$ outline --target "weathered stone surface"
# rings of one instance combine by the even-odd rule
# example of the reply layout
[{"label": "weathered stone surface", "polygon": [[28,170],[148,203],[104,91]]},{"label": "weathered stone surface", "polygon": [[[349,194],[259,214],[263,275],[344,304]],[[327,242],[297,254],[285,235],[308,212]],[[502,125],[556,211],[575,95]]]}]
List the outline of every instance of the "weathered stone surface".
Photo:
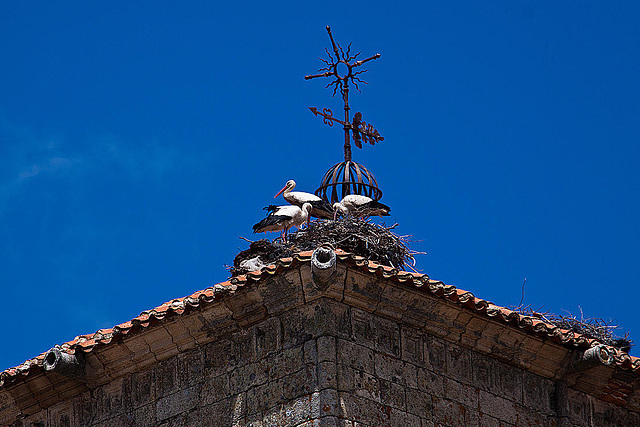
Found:
[{"label": "weathered stone surface", "polygon": [[465,416],[468,410],[463,404],[438,397],[433,397],[433,419],[437,425],[438,423],[450,426],[462,426],[466,425]]},{"label": "weathered stone surface", "polygon": [[[202,385],[202,390],[201,403],[204,405],[209,405],[225,399],[230,396],[231,392],[230,381],[230,375],[225,374],[215,377],[207,378]],[[234,394],[237,394],[244,390],[239,389],[234,390]]]},{"label": "weathered stone surface", "polygon": [[502,421],[513,424],[517,421],[516,409],[516,405],[511,401],[480,390],[478,395],[479,399],[479,411],[484,414],[488,414]]},{"label": "weathered stone surface", "polygon": [[[56,376],[38,375],[30,386],[16,384],[12,389],[21,399],[19,403],[9,392],[0,395],[0,425],[23,427],[240,426],[350,427],[399,426],[589,426],[593,425],[640,426],[639,414],[602,401],[573,386],[580,378],[555,383],[553,377],[562,373],[560,364],[568,352],[555,343],[528,336],[520,330],[504,330],[505,326],[496,321],[479,318],[476,313],[417,291],[398,288],[399,284],[357,270],[343,271],[343,280],[322,291],[302,284],[311,274],[302,267],[267,279],[204,309],[172,320],[168,325],[153,326],[145,339],[124,340],[108,351],[95,350],[90,356],[90,369],[113,369],[101,376],[94,373],[82,394]],[[559,423],[556,384],[568,384],[567,401]],[[29,410],[12,414],[2,408],[15,406]],[[35,395],[46,389],[45,397]],[[40,410],[42,401],[50,406]],[[115,369],[120,366],[128,366],[121,372]]]},{"label": "weathered stone surface", "polygon": [[294,399],[304,395],[310,394],[318,389],[318,384],[317,371],[314,365],[305,365],[302,369],[292,374],[285,377],[281,380],[283,384],[283,395],[286,400]]},{"label": "weathered stone surface", "polygon": [[375,360],[374,351],[364,346],[355,343],[349,340],[345,340],[339,339],[337,344],[338,352],[340,355],[340,362],[369,373],[374,373],[374,368]]},{"label": "weathered stone surface", "polygon": [[282,314],[283,336],[283,340],[285,347],[300,345],[309,340],[324,335],[330,335],[346,339],[351,336],[351,322],[349,314],[349,310],[347,306],[325,298],[317,299],[313,304],[303,306],[298,310],[292,310]]},{"label": "weathered stone surface", "polygon": [[434,372],[423,368],[417,368],[417,380],[418,388],[429,393],[434,396],[444,396],[444,381],[445,377],[440,374]]},{"label": "weathered stone surface", "polygon": [[344,393],[340,393],[339,397],[340,401],[340,408],[341,412],[339,417],[364,425],[377,426],[394,426],[403,427],[407,426],[420,425],[421,422],[418,416],[402,411],[398,410],[387,405],[371,401],[365,398]]},{"label": "weathered stone surface", "polygon": [[431,419],[433,411],[433,404],[432,395],[421,389],[406,388],[406,406],[409,413],[419,416],[424,419]]},{"label": "weathered stone surface", "polygon": [[[278,379],[297,371],[302,370],[306,363],[303,345],[285,349],[267,358],[263,363],[266,367],[269,379]],[[313,361],[309,363],[315,363]]]},{"label": "weathered stone surface", "polygon": [[462,347],[452,345],[448,345],[445,356],[446,358],[446,367],[448,376],[466,384],[472,384],[472,378],[471,351]]},{"label": "weathered stone surface", "polygon": [[474,409],[478,407],[478,391],[475,387],[458,382],[458,381],[447,378],[445,380],[445,398],[463,404],[466,408]]},{"label": "weathered stone surface", "polygon": [[400,332],[398,324],[390,320],[384,319],[359,309],[352,309],[352,320],[353,332],[356,342],[357,342],[367,347],[394,357],[400,357]]},{"label": "weathered stone surface", "polygon": [[197,406],[199,399],[200,387],[196,386],[181,390],[158,400],[156,407],[157,420],[161,421],[184,412]]},{"label": "weathered stone surface", "polygon": [[372,312],[376,309],[385,286],[386,282],[353,269],[347,269],[344,292],[344,302],[351,305],[359,306],[367,311]]},{"label": "weathered stone surface", "polygon": [[384,379],[409,387],[417,387],[417,370],[416,366],[405,362],[399,359],[385,355],[387,354],[375,353],[375,369],[376,375],[383,379]]},{"label": "weathered stone surface", "polygon": [[535,410],[548,415],[552,415],[554,410],[553,406],[554,392],[554,382],[550,380],[541,377],[535,374],[524,371],[522,374],[523,400],[524,405]]},{"label": "weathered stone surface", "polygon": [[412,363],[418,366],[425,366],[426,361],[425,352],[425,339],[424,334],[414,328],[406,327],[401,327],[401,338],[402,360]]},{"label": "weathered stone surface", "polygon": [[336,360],[336,338],[332,336],[322,336],[317,339],[318,358],[317,362],[324,362],[328,361],[335,362]]},{"label": "weathered stone surface", "polygon": [[253,327],[253,334],[255,342],[255,354],[257,358],[263,358],[277,351],[281,348],[281,325],[279,319],[276,317],[272,317],[258,324]]},{"label": "weathered stone surface", "polygon": [[161,398],[176,391],[178,389],[177,370],[177,358],[174,357],[157,364],[154,370],[154,375],[156,388],[155,390],[157,398]]}]

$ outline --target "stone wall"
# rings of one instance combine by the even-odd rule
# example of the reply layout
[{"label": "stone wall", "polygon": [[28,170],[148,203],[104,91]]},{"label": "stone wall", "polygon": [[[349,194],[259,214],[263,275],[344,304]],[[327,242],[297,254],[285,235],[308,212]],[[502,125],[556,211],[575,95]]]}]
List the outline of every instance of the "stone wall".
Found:
[{"label": "stone wall", "polygon": [[253,324],[212,337],[211,341],[104,384],[73,398],[58,403],[15,423],[14,427],[129,426],[351,426],[563,426],[640,426],[639,414],[603,402],[548,379],[404,323],[377,315],[336,299],[319,296],[294,307],[270,314]]}]

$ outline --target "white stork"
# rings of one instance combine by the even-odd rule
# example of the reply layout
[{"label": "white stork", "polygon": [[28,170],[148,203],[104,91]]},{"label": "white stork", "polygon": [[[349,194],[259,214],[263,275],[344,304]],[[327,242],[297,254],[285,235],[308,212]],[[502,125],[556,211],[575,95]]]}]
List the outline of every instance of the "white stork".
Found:
[{"label": "white stork", "polygon": [[302,208],[293,205],[283,206],[273,206],[268,208],[269,212],[268,216],[253,226],[253,233],[268,232],[273,232],[282,231],[285,241],[288,229],[294,226],[298,228],[307,221],[308,215],[312,208],[311,203],[303,203]]},{"label": "white stork", "polygon": [[293,180],[288,180],[286,184],[273,198],[277,198],[280,194],[283,194],[284,199],[291,204],[302,207],[304,203],[310,203],[312,207],[311,215],[320,218],[329,219],[333,219],[333,210],[330,204],[321,198],[313,194],[305,192],[293,191],[297,183]]},{"label": "white stork", "polygon": [[337,216],[338,212],[347,215],[366,217],[375,216],[389,216],[390,209],[389,207],[366,196],[360,195],[347,195],[339,202],[334,204],[333,207],[335,211],[334,216],[334,220]]}]

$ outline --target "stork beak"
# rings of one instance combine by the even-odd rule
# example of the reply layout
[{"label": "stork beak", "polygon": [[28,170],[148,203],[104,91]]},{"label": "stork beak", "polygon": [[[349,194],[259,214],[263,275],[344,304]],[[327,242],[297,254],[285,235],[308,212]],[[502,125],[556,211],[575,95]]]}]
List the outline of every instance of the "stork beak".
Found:
[{"label": "stork beak", "polygon": [[273,197],[276,198],[282,194],[284,192],[287,187],[285,184],[285,187],[284,187]]}]

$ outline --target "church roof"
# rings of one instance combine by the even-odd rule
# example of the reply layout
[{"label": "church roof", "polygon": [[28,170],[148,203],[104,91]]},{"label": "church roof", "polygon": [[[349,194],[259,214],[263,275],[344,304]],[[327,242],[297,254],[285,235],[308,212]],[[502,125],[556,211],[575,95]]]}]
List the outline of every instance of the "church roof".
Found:
[{"label": "church roof", "polygon": [[[568,347],[587,349],[601,343],[595,340],[571,331],[565,330],[534,317],[524,315],[477,297],[472,293],[430,278],[425,274],[402,271],[372,262],[362,257],[338,249],[335,254],[338,260],[359,271],[398,283],[466,308],[478,314]],[[60,345],[61,350],[68,353],[80,352],[89,353],[100,347],[107,346],[119,338],[137,334],[150,327],[176,316],[183,316],[215,301],[225,295],[234,293],[238,289],[260,281],[270,276],[278,275],[311,261],[312,251],[295,253],[292,257],[282,258],[273,264],[245,275],[238,276],[182,298],[173,299],[153,309],[144,311],[138,316],[131,320],[108,329],[101,329],[92,334],[80,335],[73,340]],[[43,365],[45,352],[15,367],[7,369],[0,373],[0,388],[16,380],[44,370]],[[640,375],[640,358],[634,357],[614,347],[607,347],[612,357],[612,365]]]}]

